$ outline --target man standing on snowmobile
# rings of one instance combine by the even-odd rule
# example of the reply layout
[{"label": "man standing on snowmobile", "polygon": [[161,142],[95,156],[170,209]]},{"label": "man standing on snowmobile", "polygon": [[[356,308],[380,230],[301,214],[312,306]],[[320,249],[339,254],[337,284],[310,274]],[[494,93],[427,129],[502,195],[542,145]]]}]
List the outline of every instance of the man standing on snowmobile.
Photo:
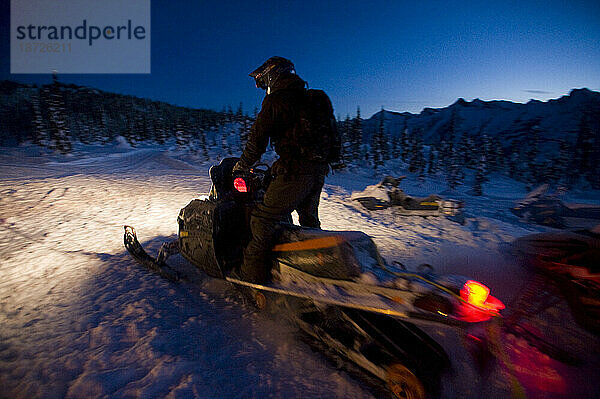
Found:
[{"label": "man standing on snowmobile", "polygon": [[[262,107],[251,129],[247,143],[239,160],[234,168],[234,172],[247,170],[260,159],[270,140],[280,158],[271,166],[274,177],[265,193],[262,202],[252,212],[250,225],[252,237],[244,252],[244,260],[240,272],[242,279],[260,284],[268,280],[270,273],[270,252],[274,242],[275,225],[296,209],[301,226],[320,228],[318,213],[319,200],[325,177],[329,170],[329,164],[339,160],[340,145],[331,103],[325,93],[319,90],[307,90],[305,81],[298,76],[291,61],[281,57],[272,57],[248,75],[255,79],[256,87],[265,90],[267,94],[262,103]],[[315,123],[319,118],[326,123]]]}]

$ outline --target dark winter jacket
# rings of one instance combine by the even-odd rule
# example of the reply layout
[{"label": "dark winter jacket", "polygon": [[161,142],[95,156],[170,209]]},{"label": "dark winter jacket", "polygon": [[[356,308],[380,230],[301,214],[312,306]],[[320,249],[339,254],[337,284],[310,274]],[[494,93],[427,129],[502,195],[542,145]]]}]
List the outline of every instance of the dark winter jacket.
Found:
[{"label": "dark winter jacket", "polygon": [[290,141],[290,133],[299,119],[300,108],[304,93],[306,83],[296,75],[292,74],[286,76],[282,76],[262,102],[262,107],[250,131],[248,140],[240,160],[240,165],[247,169],[257,161],[265,151],[270,139],[279,158],[273,166],[273,172],[277,175],[327,174],[329,168],[327,164],[314,163],[300,158],[296,147],[303,144]]}]

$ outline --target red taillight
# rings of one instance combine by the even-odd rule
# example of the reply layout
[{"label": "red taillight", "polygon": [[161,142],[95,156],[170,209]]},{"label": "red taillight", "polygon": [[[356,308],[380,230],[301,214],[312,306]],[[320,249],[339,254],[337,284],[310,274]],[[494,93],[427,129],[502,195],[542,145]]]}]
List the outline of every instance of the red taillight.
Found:
[{"label": "red taillight", "polygon": [[489,295],[490,291],[488,287],[476,281],[468,280],[464,285],[460,292],[461,298],[471,305],[481,309],[493,311],[498,311],[505,308],[505,306],[501,301],[494,297]]},{"label": "red taillight", "polygon": [[240,177],[236,178],[235,178],[233,183],[236,190],[241,193],[245,193],[247,192],[247,188],[246,183],[244,179]]},{"label": "red taillight", "polygon": [[465,301],[459,309],[459,318],[468,322],[480,322],[488,320],[492,317],[499,316],[499,311],[506,306],[499,300],[493,296],[489,295],[490,291],[488,287],[476,281],[468,280],[460,291],[460,298]]},{"label": "red taillight", "polygon": [[464,285],[460,293],[462,298],[469,303],[475,306],[480,307],[484,307],[484,304],[488,297],[490,291],[488,287],[478,282],[472,280],[468,280]]}]

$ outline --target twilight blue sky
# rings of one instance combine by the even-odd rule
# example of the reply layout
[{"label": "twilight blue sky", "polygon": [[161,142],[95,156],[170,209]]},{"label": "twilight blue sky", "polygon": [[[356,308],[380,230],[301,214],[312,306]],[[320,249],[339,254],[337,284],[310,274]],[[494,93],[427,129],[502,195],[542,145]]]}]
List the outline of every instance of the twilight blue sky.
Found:
[{"label": "twilight blue sky", "polygon": [[[312,87],[325,89],[332,99],[337,115],[354,114],[358,104],[366,117],[384,107],[389,110],[418,112],[425,107],[444,107],[460,98],[503,99],[524,102],[531,98],[545,100],[566,94],[573,88],[585,87],[600,91],[600,1],[511,1],[351,1],[184,1],[152,0],[152,74],[145,75],[60,75],[61,81],[97,87],[104,90],[135,95],[186,106],[219,109],[229,103],[235,108],[241,100],[248,111],[259,105],[265,93],[256,89],[248,73],[270,56],[279,55],[292,59],[300,76]],[[50,75],[11,75],[9,59],[9,0],[0,0],[0,80],[9,79],[25,82],[50,82]]]}]

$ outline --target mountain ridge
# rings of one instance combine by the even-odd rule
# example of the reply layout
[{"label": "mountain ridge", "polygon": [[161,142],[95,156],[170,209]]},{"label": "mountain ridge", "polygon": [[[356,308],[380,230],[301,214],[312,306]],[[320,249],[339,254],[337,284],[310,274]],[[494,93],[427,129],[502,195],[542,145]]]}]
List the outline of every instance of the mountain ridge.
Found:
[{"label": "mountain ridge", "polygon": [[485,134],[498,138],[504,147],[516,145],[525,140],[527,135],[534,127],[540,131],[540,139],[542,143],[557,143],[564,141],[573,144],[584,118],[597,136],[600,125],[600,93],[586,88],[574,88],[566,95],[545,101],[532,99],[526,103],[518,103],[505,100],[496,100],[484,101],[478,98],[468,101],[461,97],[451,105],[441,108],[424,108],[419,114],[381,110],[364,121],[363,125],[365,142],[370,142],[370,136],[378,129],[382,111],[386,130],[392,139],[399,137],[406,128],[411,132],[418,132],[426,144],[439,143],[446,135],[452,123],[454,131],[454,139],[459,140],[463,135],[474,136]]}]

